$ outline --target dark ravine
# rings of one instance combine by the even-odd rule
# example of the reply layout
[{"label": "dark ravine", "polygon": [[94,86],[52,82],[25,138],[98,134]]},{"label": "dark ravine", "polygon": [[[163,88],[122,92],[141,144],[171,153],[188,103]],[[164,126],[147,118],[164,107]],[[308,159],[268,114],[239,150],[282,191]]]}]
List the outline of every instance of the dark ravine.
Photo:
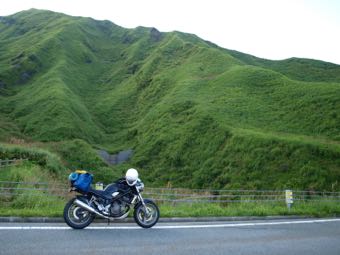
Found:
[{"label": "dark ravine", "polygon": [[129,150],[120,151],[119,153],[115,154],[109,154],[107,151],[103,150],[98,150],[98,155],[109,165],[115,165],[123,163],[129,160],[133,155],[133,150],[131,149],[127,149]]}]

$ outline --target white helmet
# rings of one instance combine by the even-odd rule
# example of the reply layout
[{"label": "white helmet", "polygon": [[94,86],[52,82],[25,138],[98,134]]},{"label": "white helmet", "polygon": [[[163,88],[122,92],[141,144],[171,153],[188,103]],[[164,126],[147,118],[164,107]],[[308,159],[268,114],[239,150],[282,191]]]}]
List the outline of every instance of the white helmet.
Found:
[{"label": "white helmet", "polygon": [[138,179],[138,173],[136,169],[135,169],[132,168],[128,169],[125,176],[127,184],[131,186],[135,185]]}]

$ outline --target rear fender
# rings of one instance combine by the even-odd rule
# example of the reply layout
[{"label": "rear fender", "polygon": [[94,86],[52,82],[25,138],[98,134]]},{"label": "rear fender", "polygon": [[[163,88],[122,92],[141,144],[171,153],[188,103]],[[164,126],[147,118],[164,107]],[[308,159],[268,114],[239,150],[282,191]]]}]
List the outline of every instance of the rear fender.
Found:
[{"label": "rear fender", "polygon": [[87,204],[89,203],[89,199],[88,196],[82,195],[77,195],[76,198],[81,201]]}]

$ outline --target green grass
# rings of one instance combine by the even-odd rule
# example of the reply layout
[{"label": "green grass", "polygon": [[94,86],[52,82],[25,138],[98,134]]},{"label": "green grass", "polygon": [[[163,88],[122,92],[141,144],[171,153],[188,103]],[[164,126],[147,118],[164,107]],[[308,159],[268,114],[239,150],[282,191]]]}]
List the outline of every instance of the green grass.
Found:
[{"label": "green grass", "polygon": [[127,165],[123,164],[117,167],[111,167],[106,164],[99,156],[97,151],[90,145],[84,141],[80,139],[76,139],[74,140],[52,143],[48,145],[49,150],[60,156],[64,160],[64,164],[70,173],[78,169],[82,169],[86,170],[94,175],[94,182],[101,181],[99,182],[110,183],[122,177],[125,173]]},{"label": "green grass", "polygon": [[[166,118],[171,118],[171,115],[163,115],[162,119],[157,120],[148,130],[138,129],[144,136],[132,161],[141,169],[141,175],[148,185],[163,186],[170,182],[175,187],[207,188],[224,189],[285,189],[290,187],[294,189],[317,190],[339,190],[339,151],[337,146],[329,146],[307,140],[296,140],[279,136],[253,132],[249,133],[239,130],[226,129],[209,116],[191,117],[186,113],[176,116],[173,120],[172,125],[167,124]],[[184,129],[181,125],[182,118],[186,124]],[[190,108],[187,112],[193,111]]]},{"label": "green grass", "polygon": [[[44,142],[34,145],[59,156],[63,165],[70,169],[86,168],[105,181],[118,177],[128,167],[137,167],[148,186],[162,186],[170,183],[174,186],[201,188],[284,189],[286,188],[339,191],[340,183],[340,66],[320,61],[294,58],[282,61],[269,61],[245,54],[220,48],[193,35],[178,32],[162,33],[150,28],[125,29],[110,22],[70,16],[46,11],[30,10],[3,18],[0,22],[0,95],[0,140],[9,142],[13,138]],[[112,154],[128,148],[134,149],[134,157],[126,164],[111,168],[107,167],[96,155],[95,149],[106,149]],[[38,157],[47,157],[39,152]]]},{"label": "green grass", "polygon": [[225,50],[231,55],[249,65],[254,65],[264,67],[275,71],[283,74],[290,78],[295,80],[312,82],[321,81],[335,82],[339,83],[340,79],[339,66],[335,64],[318,60],[295,58],[291,58],[281,61],[273,61],[265,59],[258,58],[253,56],[232,50]]},{"label": "green grass", "polygon": [[[4,195],[0,196],[0,216],[12,216],[31,217],[35,216],[52,217],[61,217],[68,198],[57,196],[61,192],[59,187],[66,187],[68,171],[64,173],[64,179],[58,179],[53,171],[48,171],[38,164],[33,164],[28,162],[21,165],[4,168],[0,172],[0,180],[4,181],[32,183],[50,183],[48,187],[53,193],[46,194],[44,190],[37,189],[28,191],[19,189],[31,187],[21,183],[8,185],[2,184],[2,187],[12,187],[19,188],[15,192],[11,191],[11,195]],[[162,217],[182,217],[235,216],[262,216],[285,215],[294,215],[323,217],[336,216],[340,214],[340,206],[338,202],[334,201],[321,200],[319,201],[295,201],[291,210],[288,210],[284,202],[255,202],[257,203],[248,202],[220,204],[214,203],[171,203],[165,202],[159,204]],[[39,186],[40,189],[46,186]]]},{"label": "green grass", "polygon": [[[27,217],[32,216],[59,216],[62,209],[65,204],[65,199],[57,196],[56,194],[60,192],[57,187],[66,182],[66,180],[58,180],[59,172],[58,175],[54,172],[34,163],[26,162],[21,165],[1,168],[0,175],[0,181],[13,182],[12,184],[1,183],[1,187],[8,188],[17,188],[14,190],[1,189],[1,193],[7,193],[0,195],[0,215],[5,216],[23,216]],[[48,187],[51,190],[55,189],[55,195],[48,195],[41,189],[46,188],[44,185],[35,190],[27,190],[27,188],[33,189],[38,187],[37,185],[28,185],[24,183],[51,183]]]},{"label": "green grass", "polygon": [[[230,204],[226,206],[215,204],[161,204],[160,209],[161,217],[222,217],[251,216],[287,216],[291,215],[296,216],[319,217],[334,217],[340,215],[340,207],[338,203],[334,202],[329,202],[322,201],[318,202],[300,202],[299,204],[295,204],[289,211],[285,204],[261,203],[253,204],[255,203]],[[64,201],[53,201],[53,207],[45,205],[41,202],[34,205],[36,206],[24,206],[19,208],[15,207],[1,207],[0,212],[0,216],[10,216],[31,217],[35,217],[39,216],[44,217],[62,217],[63,209],[66,202]],[[52,201],[45,201],[49,203]]]},{"label": "green grass", "polygon": [[7,208],[1,208],[0,211],[0,215],[3,217],[11,217],[9,216],[16,217],[62,217],[63,210],[65,205],[63,202],[59,207],[40,207],[32,209],[33,208],[23,208],[19,209]]},{"label": "green grass", "polygon": [[25,145],[26,146],[20,145],[16,145],[0,143],[0,159],[25,159],[35,164],[39,165],[45,169],[56,174],[60,174],[65,170],[65,166],[62,163],[60,158],[55,154],[50,152],[50,151],[33,146]]},{"label": "green grass", "polygon": [[261,202],[263,203],[229,203],[228,205],[210,204],[192,204],[160,205],[161,217],[198,217],[241,216],[279,216],[290,215],[324,217],[338,216],[340,213],[340,205],[336,202],[318,201],[320,202],[301,202],[294,204],[292,208],[288,210],[287,206],[283,203]]}]

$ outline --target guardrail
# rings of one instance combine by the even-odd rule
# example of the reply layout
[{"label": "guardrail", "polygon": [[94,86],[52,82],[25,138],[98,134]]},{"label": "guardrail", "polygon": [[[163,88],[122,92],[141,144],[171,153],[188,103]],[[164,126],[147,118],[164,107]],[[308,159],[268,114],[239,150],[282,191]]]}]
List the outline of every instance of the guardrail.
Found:
[{"label": "guardrail", "polygon": [[[146,188],[143,193],[143,197],[150,198],[161,203],[167,203],[169,202],[174,204],[181,203],[239,203],[272,202],[286,202],[286,197],[285,190],[219,190],[197,189],[163,188]],[[48,197],[56,197],[66,201],[68,199],[74,195],[69,193],[69,188],[67,184],[63,185],[58,183],[26,182],[0,181],[0,203],[4,202],[9,203],[14,199],[20,196],[30,196],[42,199]],[[293,190],[293,195],[294,201],[336,201],[340,202],[340,192],[305,191]]]}]

